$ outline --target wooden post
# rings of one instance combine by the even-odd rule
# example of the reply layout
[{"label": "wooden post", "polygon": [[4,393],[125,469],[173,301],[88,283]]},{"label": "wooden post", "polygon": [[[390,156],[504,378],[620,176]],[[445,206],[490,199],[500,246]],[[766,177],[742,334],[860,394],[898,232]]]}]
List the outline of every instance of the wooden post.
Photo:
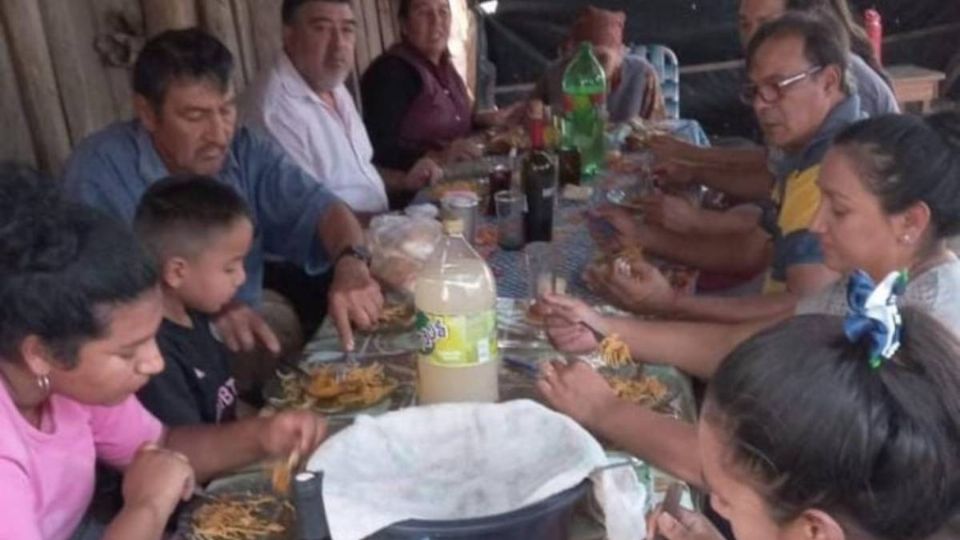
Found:
[{"label": "wooden post", "polygon": [[240,55],[242,60],[242,65],[248,84],[253,82],[257,74],[258,66],[255,48],[253,38],[253,23],[247,0],[232,0],[233,9]]},{"label": "wooden post", "polygon": [[57,176],[70,152],[70,141],[54,73],[38,4],[33,0],[0,0],[0,7],[20,88],[20,93],[28,122],[31,128],[39,167]]},{"label": "wooden post", "polygon": [[390,0],[376,0],[377,2],[380,31],[382,37],[383,49],[386,50],[396,42],[398,36],[395,33],[395,24],[394,20],[396,16],[393,9],[393,2]]},{"label": "wooden post", "polygon": [[114,118],[115,110],[106,73],[94,47],[96,32],[89,4],[83,1],[39,0],[40,7],[57,81],[62,90],[61,97],[71,138],[75,144],[94,131],[106,125]]},{"label": "wooden post", "polygon": [[165,30],[192,27],[197,25],[197,11],[193,0],[141,0],[148,36],[153,36]]},{"label": "wooden post", "polygon": [[[145,27],[144,16],[140,2],[128,0],[87,0],[93,13],[94,22],[98,36],[119,32],[123,30],[132,35],[140,35]],[[133,117],[133,95],[131,81],[131,69],[127,66],[118,66],[104,65],[114,106],[114,111],[116,119],[128,119]]]},{"label": "wooden post", "polygon": [[234,54],[235,62],[233,77],[235,89],[239,93],[245,87],[246,79],[242,55],[237,34],[237,29],[234,19],[230,0],[197,0],[200,16],[204,29],[217,38]]},{"label": "wooden post", "polygon": [[36,158],[33,141],[30,135],[30,127],[26,118],[15,74],[10,50],[8,46],[9,41],[2,20],[2,13],[0,13],[0,124],[7,136],[0,137],[0,161],[7,160],[14,160],[36,165]]},{"label": "wooden post", "polygon": [[366,34],[367,30],[365,12],[363,5],[363,0],[352,0],[351,4],[353,12],[357,22],[357,30],[355,50],[355,68],[358,75],[361,75],[370,63],[371,59],[369,48],[366,38]]},{"label": "wooden post", "polygon": [[282,0],[247,0],[253,27],[253,40],[256,51],[257,64],[261,70],[272,64],[282,47],[282,33],[281,10]]},{"label": "wooden post", "polygon": [[369,58],[370,63],[377,58],[383,51],[385,47],[383,43],[380,31],[379,14],[376,4],[378,0],[359,0],[364,11],[365,25],[362,33],[357,39],[365,37],[367,42]]}]

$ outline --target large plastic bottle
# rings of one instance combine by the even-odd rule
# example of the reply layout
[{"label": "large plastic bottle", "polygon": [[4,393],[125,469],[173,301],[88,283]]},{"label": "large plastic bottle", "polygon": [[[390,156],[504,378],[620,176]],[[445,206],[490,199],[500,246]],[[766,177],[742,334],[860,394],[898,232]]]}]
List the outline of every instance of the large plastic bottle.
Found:
[{"label": "large plastic bottle", "polygon": [[564,146],[578,148],[581,158],[582,177],[588,178],[596,174],[601,168],[605,158],[606,98],[606,76],[603,68],[593,53],[590,42],[583,42],[564,73],[562,88],[564,95],[564,113],[563,132]]},{"label": "large plastic bottle", "polygon": [[490,268],[463,237],[463,224],[458,219],[444,222],[445,235],[419,274],[415,284],[416,327],[421,340],[421,349],[418,355],[418,396],[420,404],[451,402],[495,402],[499,399],[498,382],[499,355],[497,346],[495,282]]}]

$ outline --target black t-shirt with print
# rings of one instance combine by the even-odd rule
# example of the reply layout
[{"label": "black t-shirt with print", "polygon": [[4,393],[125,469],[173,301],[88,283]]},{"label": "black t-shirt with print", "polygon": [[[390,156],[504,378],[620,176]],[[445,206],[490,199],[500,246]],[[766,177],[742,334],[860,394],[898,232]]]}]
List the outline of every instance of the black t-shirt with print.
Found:
[{"label": "black t-shirt with print", "polygon": [[143,405],[167,426],[175,426],[201,424],[214,424],[234,420],[236,416],[237,392],[235,382],[230,372],[229,351],[212,334],[209,319],[201,313],[189,312],[194,327],[189,328],[164,318],[157,335],[158,345],[165,361],[164,372],[151,378],[150,382],[138,392],[138,397]]}]

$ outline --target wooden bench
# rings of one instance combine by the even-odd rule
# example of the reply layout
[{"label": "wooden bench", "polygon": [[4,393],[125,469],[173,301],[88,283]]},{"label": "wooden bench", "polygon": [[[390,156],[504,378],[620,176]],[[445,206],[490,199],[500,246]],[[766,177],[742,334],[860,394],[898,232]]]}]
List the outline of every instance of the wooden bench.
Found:
[{"label": "wooden bench", "polygon": [[906,110],[908,104],[919,103],[921,112],[926,113],[930,111],[932,101],[939,97],[940,83],[947,77],[942,72],[911,65],[895,65],[887,67],[887,72],[891,78],[895,94],[902,109]]}]

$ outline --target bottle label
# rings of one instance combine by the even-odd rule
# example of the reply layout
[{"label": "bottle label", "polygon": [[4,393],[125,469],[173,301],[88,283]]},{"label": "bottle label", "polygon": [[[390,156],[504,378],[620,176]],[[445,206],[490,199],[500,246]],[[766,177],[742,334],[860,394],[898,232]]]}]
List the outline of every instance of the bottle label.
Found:
[{"label": "bottle label", "polygon": [[416,318],[416,329],[420,338],[420,354],[435,365],[446,367],[466,367],[478,365],[496,359],[497,353],[496,310],[488,310],[472,315],[437,315],[418,310]]}]

